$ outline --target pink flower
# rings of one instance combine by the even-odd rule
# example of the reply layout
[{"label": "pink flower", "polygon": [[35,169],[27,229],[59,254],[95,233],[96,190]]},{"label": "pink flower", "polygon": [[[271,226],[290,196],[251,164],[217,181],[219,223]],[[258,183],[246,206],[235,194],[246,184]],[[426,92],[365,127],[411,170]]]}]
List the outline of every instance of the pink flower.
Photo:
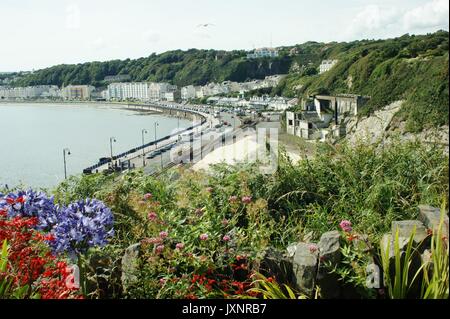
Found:
[{"label": "pink flower", "polygon": [[161,231],[160,234],[159,234],[162,239],[163,239],[167,238],[169,234],[168,233],[167,231]]},{"label": "pink flower", "polygon": [[145,243],[150,244],[157,245],[162,244],[163,240],[162,239],[158,237],[159,238],[149,238],[144,240]]},{"label": "pink flower", "polygon": [[236,203],[238,201],[238,197],[236,196],[230,196],[229,198],[229,202],[232,203]]},{"label": "pink flower", "polygon": [[165,247],[164,245],[158,245],[156,248],[156,252],[158,253],[162,253]]},{"label": "pink flower", "polygon": [[200,240],[204,241],[208,240],[209,237],[208,234],[204,233],[206,234],[201,234],[199,238],[200,238]]},{"label": "pink flower", "polygon": [[246,196],[242,197],[242,203],[247,204],[251,203],[252,199],[252,197],[250,196]]},{"label": "pink flower", "polygon": [[184,249],[185,245],[182,243],[177,243],[176,245],[176,249],[179,250],[180,250]]},{"label": "pink flower", "polygon": [[222,225],[225,226],[226,226],[230,223],[229,222],[227,219],[223,219],[222,221]]},{"label": "pink flower", "polygon": [[223,241],[227,242],[231,240],[231,237],[229,235],[225,235],[223,238]]},{"label": "pink flower", "polygon": [[316,245],[312,244],[310,246],[309,244],[309,249],[311,253],[313,253],[317,252],[318,248]]},{"label": "pink flower", "polygon": [[151,221],[155,221],[158,217],[156,213],[154,212],[150,212],[148,215],[148,219]]},{"label": "pink flower", "polygon": [[208,187],[205,189],[207,191],[205,192],[212,193],[213,189],[212,187]]},{"label": "pink flower", "polygon": [[148,193],[144,195],[144,199],[147,200],[149,200],[154,196],[150,193]]},{"label": "pink flower", "polygon": [[347,233],[352,231],[352,224],[351,222],[347,220],[342,220],[344,221],[341,221],[339,225],[341,229],[345,232],[347,232]]},{"label": "pink flower", "polygon": [[164,285],[166,283],[166,279],[163,278],[162,277],[159,281],[161,285]]}]

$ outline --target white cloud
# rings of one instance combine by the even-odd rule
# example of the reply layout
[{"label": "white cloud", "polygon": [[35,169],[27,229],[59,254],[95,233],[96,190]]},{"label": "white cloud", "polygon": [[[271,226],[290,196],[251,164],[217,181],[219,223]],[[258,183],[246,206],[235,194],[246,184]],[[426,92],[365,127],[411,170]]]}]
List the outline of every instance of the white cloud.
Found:
[{"label": "white cloud", "polygon": [[399,14],[398,9],[391,7],[382,7],[378,5],[368,5],[356,14],[347,28],[345,33],[346,37],[365,36],[370,36],[374,34],[395,24],[398,18]]},{"label": "white cloud", "polygon": [[107,43],[104,38],[100,37],[98,38],[97,38],[89,44],[90,49],[97,50],[101,50],[107,48]]},{"label": "white cloud", "polygon": [[448,30],[449,22],[449,4],[448,0],[434,0],[423,5],[408,11],[404,14],[403,19],[403,24],[405,29],[409,30],[413,30],[429,28],[436,27],[444,27]]},{"label": "white cloud", "polygon": [[142,35],[143,40],[146,42],[151,43],[156,43],[160,41],[160,34],[152,30],[150,30],[146,32]]}]

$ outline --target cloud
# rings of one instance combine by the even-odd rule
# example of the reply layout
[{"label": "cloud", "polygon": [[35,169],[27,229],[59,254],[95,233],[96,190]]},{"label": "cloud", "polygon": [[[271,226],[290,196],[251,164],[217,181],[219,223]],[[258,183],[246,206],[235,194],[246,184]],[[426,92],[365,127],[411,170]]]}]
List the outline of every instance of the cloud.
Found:
[{"label": "cloud", "polygon": [[347,37],[362,36],[369,36],[383,29],[386,29],[395,24],[398,19],[399,13],[398,9],[391,7],[382,7],[378,5],[368,5],[357,13],[351,21],[346,30],[345,33]]},{"label": "cloud", "polygon": [[151,43],[155,43],[159,42],[161,37],[160,34],[152,30],[150,30],[142,34],[142,37],[145,42]]},{"label": "cloud", "polygon": [[441,28],[448,29],[449,21],[449,5],[448,0],[433,0],[411,9],[394,7],[394,6],[367,5],[363,9],[356,13],[347,28],[343,34],[345,39],[353,39],[356,37],[375,37],[379,38],[392,35],[392,34],[429,32],[433,28]]},{"label": "cloud", "polygon": [[424,29],[428,28],[437,27],[445,27],[447,30],[449,26],[449,4],[448,0],[434,0],[423,5],[415,8],[406,12],[403,17],[403,25],[405,29],[410,30]]},{"label": "cloud", "polygon": [[106,48],[107,46],[107,44],[104,38],[100,37],[98,38],[97,38],[93,41],[90,44],[89,42],[89,47],[94,50],[101,50]]}]

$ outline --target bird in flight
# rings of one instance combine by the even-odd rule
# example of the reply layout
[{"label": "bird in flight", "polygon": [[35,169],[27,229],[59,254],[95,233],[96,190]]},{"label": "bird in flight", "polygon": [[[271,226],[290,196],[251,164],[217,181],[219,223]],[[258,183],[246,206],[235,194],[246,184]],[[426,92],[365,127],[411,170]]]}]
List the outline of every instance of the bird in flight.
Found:
[{"label": "bird in flight", "polygon": [[199,27],[206,27],[204,28],[211,26],[215,26],[215,25],[211,23],[208,23],[204,24],[200,24],[196,26]]}]

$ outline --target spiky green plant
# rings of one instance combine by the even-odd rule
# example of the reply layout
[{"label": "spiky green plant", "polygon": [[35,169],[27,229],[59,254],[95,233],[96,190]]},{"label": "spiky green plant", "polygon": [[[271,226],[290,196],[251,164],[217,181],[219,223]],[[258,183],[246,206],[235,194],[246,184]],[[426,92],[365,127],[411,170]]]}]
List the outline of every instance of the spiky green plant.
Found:
[{"label": "spiky green plant", "polygon": [[437,231],[433,233],[431,240],[431,259],[423,265],[423,278],[421,294],[421,298],[426,299],[449,299],[449,252],[448,239],[444,238],[443,228],[445,227],[444,219],[445,215],[444,210],[442,208],[440,225]]}]

